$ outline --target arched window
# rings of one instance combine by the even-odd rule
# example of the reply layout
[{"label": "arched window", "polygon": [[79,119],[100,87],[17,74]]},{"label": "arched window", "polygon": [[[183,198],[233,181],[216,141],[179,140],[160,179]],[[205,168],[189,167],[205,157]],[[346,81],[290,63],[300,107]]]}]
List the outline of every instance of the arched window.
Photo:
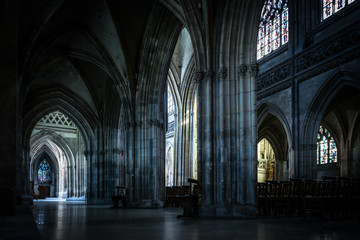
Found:
[{"label": "arched window", "polygon": [[51,168],[48,161],[44,158],[39,165],[38,170],[38,183],[46,184],[50,184],[52,183],[51,174]]},{"label": "arched window", "polygon": [[333,137],[331,135],[329,131],[324,127],[320,125],[317,138],[317,164],[324,164],[333,163],[337,162],[337,149],[336,144]]},{"label": "arched window", "polygon": [[336,13],[355,1],[357,0],[322,0],[322,20],[324,20],[326,19],[335,13]]},{"label": "arched window", "polygon": [[288,0],[266,0],[262,10],[261,17],[258,34],[257,51],[257,59],[260,59],[274,50],[278,49],[280,46],[286,44],[288,41],[288,8],[287,6]]},{"label": "arched window", "polygon": [[172,94],[170,89],[168,85],[167,99],[168,97],[168,114],[170,115],[174,113],[174,104]]}]

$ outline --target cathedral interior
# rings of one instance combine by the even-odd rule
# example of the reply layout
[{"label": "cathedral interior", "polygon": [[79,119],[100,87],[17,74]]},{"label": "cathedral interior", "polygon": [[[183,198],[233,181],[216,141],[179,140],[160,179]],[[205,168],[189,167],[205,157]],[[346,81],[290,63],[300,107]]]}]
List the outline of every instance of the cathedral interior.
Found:
[{"label": "cathedral interior", "polygon": [[360,0],[76,0],[42,0],[36,1],[14,0],[0,0],[0,106],[2,111],[0,121],[0,239],[11,239],[88,239],[111,239],[122,236],[126,239],[152,238],[157,239],[205,239],[233,238],[234,234],[250,239],[356,239],[360,233],[360,18]]}]

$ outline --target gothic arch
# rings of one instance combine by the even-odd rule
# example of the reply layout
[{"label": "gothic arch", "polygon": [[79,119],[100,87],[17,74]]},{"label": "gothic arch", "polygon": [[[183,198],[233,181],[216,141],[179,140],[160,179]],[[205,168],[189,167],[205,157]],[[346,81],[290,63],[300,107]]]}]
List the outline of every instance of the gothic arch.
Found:
[{"label": "gothic arch", "polygon": [[[128,133],[136,139],[127,153],[129,161],[129,172],[127,181],[129,186],[130,203],[134,205],[157,207],[163,205],[165,188],[164,177],[165,140],[164,127],[164,93],[167,77],[172,56],[176,43],[182,27],[180,21],[167,9],[160,2],[155,2],[151,11],[144,35],[139,58],[139,73],[137,81],[137,89],[134,102],[136,106],[134,113],[134,121]],[[146,191],[141,190],[149,181],[155,184]]]},{"label": "gothic arch", "polygon": [[[23,145],[27,150],[30,146],[30,140],[32,132],[35,126],[43,116],[55,111],[60,111],[71,119],[75,124],[79,130],[83,138],[85,151],[81,154],[87,159],[86,163],[87,173],[87,182],[88,202],[95,201],[102,196],[98,194],[97,185],[101,183],[101,179],[98,179],[97,169],[93,168],[99,160],[101,153],[98,149],[96,143],[98,141],[99,133],[98,131],[100,127],[96,116],[88,105],[80,99],[77,98],[76,95],[65,89],[58,86],[53,86],[47,88],[39,89],[36,94],[32,94],[30,99],[26,100],[23,110],[23,120],[22,124],[23,136]],[[24,165],[26,166],[30,160],[29,158],[30,154],[25,151],[24,155]],[[23,176],[27,179],[29,179],[28,173],[29,175],[28,169],[23,169]],[[74,194],[70,192],[71,197]]]},{"label": "gothic arch", "polygon": [[24,107],[23,116],[23,126],[24,146],[28,146],[30,141],[31,134],[34,127],[41,118],[47,114],[56,111],[60,111],[71,119],[79,129],[83,136],[86,144],[86,150],[90,150],[90,143],[94,138],[95,134],[94,130],[100,127],[96,116],[88,105],[80,99],[76,98],[76,95],[65,89],[57,86],[47,88],[39,89],[37,93],[32,95],[31,99],[28,99]]},{"label": "gothic arch", "polygon": [[324,116],[326,110],[337,95],[341,91],[346,87],[348,87],[360,90],[359,76],[348,70],[340,69],[332,74],[320,88],[310,104],[308,109],[306,112],[304,122],[301,127],[301,131],[303,134],[300,139],[300,144],[304,145],[304,150],[300,152],[300,159],[304,162],[298,163],[299,169],[298,176],[308,178],[316,178],[317,173],[316,162],[314,159],[316,159],[315,152],[316,154],[316,138],[318,130]]},{"label": "gothic arch", "polygon": [[[31,143],[29,144],[33,147],[30,148],[30,153],[31,159],[36,158],[36,153],[40,151],[36,149],[39,148],[37,147],[44,145],[48,145],[47,141],[51,141],[57,145],[64,153],[66,155],[67,165],[72,166],[74,165],[74,154],[73,154],[71,149],[64,139],[61,136],[54,132],[49,130],[42,130],[36,134],[31,138]],[[49,149],[51,149],[50,146]]]},{"label": "gothic arch", "polygon": [[[277,162],[276,169],[276,180],[287,180],[289,177],[289,170],[291,173],[293,166],[293,162],[291,162],[290,151],[289,147],[291,146],[291,131],[287,120],[281,109],[270,103],[265,101],[264,101],[259,104],[257,110],[258,120],[258,141],[264,138],[268,140],[274,151],[276,158]],[[267,124],[268,121],[274,121],[279,123],[275,125],[277,126]],[[281,132],[285,132],[282,134]]]},{"label": "gothic arch", "polygon": [[289,124],[285,116],[281,110],[276,106],[266,101],[263,101],[258,104],[257,110],[257,114],[258,118],[257,119],[257,123],[258,127],[262,124],[267,115],[270,114],[274,115],[281,123],[285,131],[286,131],[287,137],[288,142],[291,144],[291,132]]},{"label": "gothic arch", "polygon": [[[47,158],[48,161],[52,170],[52,179],[53,181],[51,185],[54,185],[54,196],[57,197],[59,196],[59,182],[60,184],[59,177],[59,165],[55,155],[54,155],[53,151],[49,149],[49,146],[45,145],[39,149],[40,151],[35,155],[33,161],[32,159],[31,163],[30,180],[32,179],[34,183],[34,186],[39,185],[37,178],[37,170],[40,163],[45,156],[47,156],[50,158]],[[50,197],[52,197],[51,194]]]}]

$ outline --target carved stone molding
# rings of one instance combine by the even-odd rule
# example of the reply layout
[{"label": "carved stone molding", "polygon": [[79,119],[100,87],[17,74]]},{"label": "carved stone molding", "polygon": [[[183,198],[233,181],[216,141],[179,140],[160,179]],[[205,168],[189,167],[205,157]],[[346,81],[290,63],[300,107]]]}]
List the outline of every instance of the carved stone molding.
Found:
[{"label": "carved stone molding", "polygon": [[260,91],[265,89],[282,81],[288,77],[290,76],[290,64],[284,64],[268,73],[261,75],[257,80],[257,91]]},{"label": "carved stone molding", "polygon": [[150,126],[154,126],[158,128],[163,129],[164,127],[163,123],[156,119],[149,119],[147,122],[148,125]]},{"label": "carved stone molding", "polygon": [[218,77],[220,81],[225,80],[226,80],[227,76],[227,68],[223,67],[222,67],[218,69]]},{"label": "carved stone molding", "polygon": [[245,76],[248,69],[247,65],[243,64],[239,66],[241,67],[238,68],[238,72],[239,76]]},{"label": "carved stone molding", "polygon": [[259,69],[258,64],[256,63],[252,64],[249,66],[249,72],[251,76],[256,77],[258,75]]},{"label": "carved stone molding", "polygon": [[312,47],[310,47],[303,52],[298,55],[295,60],[295,69],[296,73],[300,72],[309,68],[323,61],[325,61],[338,54],[358,45],[359,45],[360,41],[360,28],[357,26],[347,31],[338,32],[335,36],[330,38],[319,45]]},{"label": "carved stone molding", "polygon": [[113,151],[114,154],[123,155],[124,154],[124,150],[118,148],[114,148]]},{"label": "carved stone molding", "polygon": [[291,87],[291,81],[289,80],[286,81],[262,93],[258,93],[257,96],[257,100],[259,100],[267,97],[278,92],[286,89]]},{"label": "carved stone molding", "polygon": [[212,81],[214,76],[214,72],[211,70],[207,70],[209,71],[204,72],[204,81]]},{"label": "carved stone molding", "polygon": [[142,121],[137,121],[139,122],[134,121],[136,122],[127,122],[125,126],[127,130],[128,129],[132,127],[135,128],[139,127],[137,128],[141,128],[143,123]]},{"label": "carved stone molding", "polygon": [[203,72],[199,71],[197,71],[193,73],[194,79],[196,83],[200,83],[203,79],[204,75]]}]

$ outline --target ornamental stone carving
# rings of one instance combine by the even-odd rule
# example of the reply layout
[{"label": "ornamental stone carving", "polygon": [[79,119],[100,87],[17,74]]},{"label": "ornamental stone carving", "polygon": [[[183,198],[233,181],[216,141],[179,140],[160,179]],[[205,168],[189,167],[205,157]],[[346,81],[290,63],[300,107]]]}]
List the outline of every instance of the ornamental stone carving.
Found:
[{"label": "ornamental stone carving", "polygon": [[249,66],[249,72],[251,76],[256,77],[258,75],[259,69],[258,64],[256,63],[252,64]]},{"label": "ornamental stone carving", "polygon": [[267,88],[284,80],[290,76],[290,64],[285,62],[275,69],[271,71],[261,75],[257,80],[257,91],[260,91]]},{"label": "ornamental stone carving", "polygon": [[200,83],[202,80],[204,75],[203,72],[199,71],[197,71],[193,73],[193,76],[196,83]]},{"label": "ornamental stone carving", "polygon": [[226,80],[227,76],[227,69],[224,67],[222,67],[218,69],[218,77],[220,81],[225,80]]},{"label": "ornamental stone carving", "polygon": [[114,154],[123,155],[124,153],[124,151],[123,150],[118,148],[114,148],[113,151]]},{"label": "ornamental stone carving", "polygon": [[149,124],[149,126],[154,126],[158,128],[163,129],[163,123],[156,119],[151,119],[147,121],[147,124]]},{"label": "ornamental stone carving", "polygon": [[212,81],[213,80],[214,72],[211,70],[209,70],[205,72],[204,75],[204,80],[207,81]]},{"label": "ornamental stone carving", "polygon": [[240,65],[240,66],[238,70],[239,75],[241,76],[245,76],[248,69],[247,65],[244,64]]},{"label": "ornamental stone carving", "polygon": [[325,41],[320,45],[313,47],[309,48],[305,51],[298,55],[295,60],[295,69],[297,73],[307,69],[323,61],[325,61],[331,57],[348,50],[360,44],[360,28],[356,26],[348,31],[344,32],[339,32],[335,35],[338,36],[327,41]]}]

